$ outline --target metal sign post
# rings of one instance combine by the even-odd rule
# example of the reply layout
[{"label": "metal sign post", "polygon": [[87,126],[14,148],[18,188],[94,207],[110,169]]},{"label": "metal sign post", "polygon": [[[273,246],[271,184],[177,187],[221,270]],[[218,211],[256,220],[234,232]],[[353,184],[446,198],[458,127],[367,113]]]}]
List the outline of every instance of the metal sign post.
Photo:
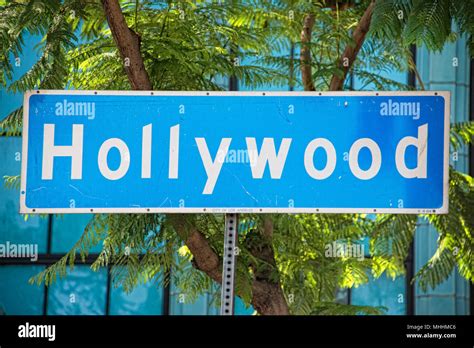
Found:
[{"label": "metal sign post", "polygon": [[25,93],[23,106],[22,155],[20,212],[26,214],[61,213],[226,213],[222,279],[222,315],[233,315],[238,213],[358,213],[444,214],[448,212],[450,108],[450,93],[445,91],[381,92],[280,92],[86,91],[36,90]]},{"label": "metal sign post", "polygon": [[236,256],[236,250],[238,238],[238,214],[234,213],[225,214],[225,227],[224,242],[223,265],[222,277],[221,296],[221,315],[234,315],[234,291]]}]

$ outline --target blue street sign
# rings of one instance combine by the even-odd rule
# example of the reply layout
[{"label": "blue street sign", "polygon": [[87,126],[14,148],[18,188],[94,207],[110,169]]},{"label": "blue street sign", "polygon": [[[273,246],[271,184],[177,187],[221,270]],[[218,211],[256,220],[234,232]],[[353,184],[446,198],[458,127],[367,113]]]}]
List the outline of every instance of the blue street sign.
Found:
[{"label": "blue street sign", "polygon": [[26,93],[24,103],[24,113],[21,200],[21,213],[154,212],[284,212],[446,213],[448,208],[449,92],[324,92],[320,93],[270,92],[180,92],[54,91],[40,90]]}]

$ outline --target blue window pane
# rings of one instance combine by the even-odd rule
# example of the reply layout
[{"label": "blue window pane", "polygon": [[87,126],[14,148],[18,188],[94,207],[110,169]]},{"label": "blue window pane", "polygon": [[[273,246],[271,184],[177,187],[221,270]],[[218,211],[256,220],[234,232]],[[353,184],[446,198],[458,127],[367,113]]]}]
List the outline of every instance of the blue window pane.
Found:
[{"label": "blue window pane", "polygon": [[255,311],[253,307],[252,306],[246,307],[244,303],[240,298],[236,296],[234,302],[234,314],[237,315],[253,315],[253,314]]},{"label": "blue window pane", "polygon": [[0,229],[0,244],[6,244],[6,242],[13,244],[37,244],[39,254],[46,252],[47,238],[48,218],[35,215],[30,215],[26,221],[23,215],[19,215],[19,189],[15,188],[6,188],[3,179],[5,175],[12,176],[19,175],[21,170],[21,138],[17,137],[0,137]]},{"label": "blue window pane", "polygon": [[107,269],[102,269],[97,272],[92,271],[88,266],[76,266],[73,271],[69,271],[66,277],[62,279],[57,279],[50,287],[48,293],[48,315],[105,315],[107,280]]},{"label": "blue window pane", "polygon": [[[288,91],[290,86],[287,84],[280,85],[273,82],[257,86],[249,86],[244,84],[243,81],[238,81],[238,90],[241,91]],[[268,68],[274,68],[270,65],[264,64],[256,58],[252,56],[246,55],[240,64],[244,65],[255,66],[260,66]],[[283,48],[284,49],[273,51],[272,53],[275,57],[279,57],[281,58],[288,57],[291,50]],[[295,69],[297,74],[296,81],[298,80],[299,76],[299,69]],[[298,89],[298,85],[296,89]]]},{"label": "blue window pane", "polygon": [[406,315],[406,292],[405,277],[399,277],[394,280],[388,278],[384,275],[377,279],[371,279],[368,283],[351,290],[351,304],[365,306],[385,306],[388,310],[385,314],[396,315]]},{"label": "blue window pane", "polygon": [[[18,79],[28,71],[36,62],[40,56],[41,53],[35,49],[36,45],[41,42],[42,36],[38,35],[34,36],[26,34],[24,37],[24,44],[22,47],[22,53],[19,58],[20,58],[19,64],[18,66],[12,53],[9,57],[11,63],[15,65],[12,71],[12,81],[8,80],[7,84]],[[5,118],[10,113],[22,105],[23,101],[23,93],[17,93],[7,92],[6,88],[0,88],[0,119]]]},{"label": "blue window pane", "polygon": [[[179,293],[175,293],[170,296],[171,297],[170,302],[170,315],[220,315],[220,308],[216,305],[212,298],[212,294],[208,293],[201,295],[195,302],[191,303],[183,303],[180,300]],[[252,315],[255,311],[251,305],[248,309],[240,298],[236,296],[234,304],[234,315]]]},{"label": "blue window pane", "polygon": [[[198,297],[194,302],[190,302],[186,297],[186,291],[182,291],[171,281],[170,298],[170,315],[219,315],[219,308],[215,304],[212,293],[206,293]],[[179,275],[180,277],[186,276],[185,273],[180,272]],[[213,289],[209,290],[214,292],[219,290]]]},{"label": "blue window pane", "polygon": [[170,286],[170,300],[169,307],[170,315],[219,315],[219,309],[215,304],[213,293],[214,294],[219,291],[214,285],[205,293],[200,296],[193,302],[190,301],[187,294],[186,288],[182,289],[179,288],[174,281],[175,278],[180,279],[186,279],[187,275],[186,272],[190,270],[192,264],[188,264],[183,270],[172,269],[173,274],[171,278],[172,280]]},{"label": "blue window pane", "polygon": [[[92,218],[92,214],[71,214],[67,215],[53,216],[52,229],[51,249],[52,253],[67,253],[80,238],[82,235],[86,226]],[[99,243],[89,251],[92,253],[97,253],[101,251],[102,247],[102,243]]]},{"label": "blue window pane", "polygon": [[336,290],[335,301],[336,303],[345,304],[349,304],[349,290],[344,288],[337,288]]},{"label": "blue window pane", "polygon": [[[211,288],[208,292],[198,297],[195,301],[190,303],[186,299],[186,291],[180,292],[172,283],[170,298],[170,315],[220,315],[220,309],[215,300],[216,296],[220,298],[220,287],[216,285]],[[234,315],[252,315],[255,311],[252,306],[246,307],[243,301],[239,297],[235,296],[234,309]]]},{"label": "blue window pane", "polygon": [[[207,292],[198,297],[194,302],[190,302],[188,298],[185,290],[180,290],[172,280],[171,284],[170,295],[170,315],[220,315],[220,307],[218,306],[220,295],[221,297],[220,285],[213,283]],[[252,306],[246,307],[243,301],[239,297],[235,296],[234,305],[234,315],[251,315],[255,312]],[[186,277],[186,271],[182,271],[177,274],[178,277]]]},{"label": "blue window pane", "polygon": [[[454,302],[454,295],[436,294],[427,294],[426,297],[416,297],[416,315],[458,315],[461,313],[456,313],[456,306]],[[445,297],[441,297],[444,295]]]},{"label": "blue window pane", "polygon": [[28,283],[29,278],[41,272],[44,268],[43,266],[5,266],[0,266],[0,315],[2,312],[8,315],[39,315],[43,314],[44,286],[32,285]]},{"label": "blue window pane", "polygon": [[[220,315],[220,308],[216,306],[212,298],[212,294],[208,293],[201,295],[195,302],[191,303],[183,303],[180,300],[179,293],[175,293],[170,296],[171,297],[170,312],[171,315]],[[244,303],[240,298],[236,296],[234,304],[234,315],[253,315],[255,311],[252,306],[247,308]]]},{"label": "blue window pane", "polygon": [[135,287],[132,292],[128,293],[124,292],[122,287],[112,287],[110,290],[110,314],[115,315],[159,315],[163,314],[163,288],[157,283],[151,281],[145,284],[140,284]]},{"label": "blue window pane", "polygon": [[183,302],[185,300],[179,292],[172,292],[170,298],[170,315],[219,315],[219,309],[213,303],[211,294],[204,294],[198,297],[195,302],[191,303]]}]

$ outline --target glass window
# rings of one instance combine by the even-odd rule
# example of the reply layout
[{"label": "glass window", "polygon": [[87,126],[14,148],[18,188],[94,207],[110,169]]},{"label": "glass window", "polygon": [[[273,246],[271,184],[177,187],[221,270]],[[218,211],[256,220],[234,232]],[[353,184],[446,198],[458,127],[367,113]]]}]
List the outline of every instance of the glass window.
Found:
[{"label": "glass window", "polygon": [[234,311],[235,315],[252,315],[255,311],[253,307],[252,306],[246,307],[244,303],[240,298],[236,296],[235,298],[234,307]]},{"label": "glass window", "polygon": [[139,284],[129,293],[125,293],[121,286],[117,287],[111,285],[110,292],[110,314],[115,315],[159,315],[163,314],[163,289],[160,284],[152,281],[150,281],[145,284]]},{"label": "glass window", "polygon": [[371,279],[367,284],[351,289],[351,304],[365,306],[383,306],[388,309],[386,314],[395,315],[406,315],[406,290],[405,277],[399,277],[394,280],[387,278],[384,273],[380,278],[376,279],[371,278]]},{"label": "glass window", "polygon": [[49,315],[104,315],[106,307],[107,277],[107,269],[102,269],[97,272],[92,271],[89,266],[76,266],[73,271],[69,271],[66,277],[62,279],[57,279],[50,287],[48,293],[48,309],[47,311]]},{"label": "glass window", "polygon": [[28,283],[29,278],[37,274],[43,270],[45,266],[30,266],[4,265],[0,267],[0,314],[13,315],[39,315],[43,314],[44,286],[32,285]]},{"label": "glass window", "polygon": [[[87,224],[92,219],[92,214],[70,214],[66,215],[53,216],[52,227],[51,252],[54,253],[67,253],[72,247],[81,237]],[[96,246],[91,249],[89,253],[99,253],[102,249],[102,243],[100,242]]]},{"label": "glass window", "polygon": [[[40,43],[42,39],[42,35],[32,35],[26,34],[23,36],[24,40],[24,44],[22,48],[22,53],[19,58],[20,58],[19,65],[15,64],[12,74],[12,80],[8,80],[7,83],[17,80],[27,72],[37,61],[40,58],[41,52],[35,49],[36,45]],[[23,93],[17,93],[7,92],[7,88],[0,88],[0,119],[5,118],[10,113],[19,107],[23,104]],[[9,56],[11,57],[10,63],[17,63],[13,60],[13,56]]]},{"label": "glass window", "polygon": [[46,252],[48,222],[48,218],[43,216],[33,215],[26,216],[18,214],[19,210],[19,199],[20,193],[18,188],[6,188],[3,179],[4,176],[15,176],[20,174],[21,158],[21,137],[0,137],[0,230],[0,244],[10,243],[19,244],[37,244],[39,254]]},{"label": "glass window", "polygon": [[[220,307],[216,305],[215,296],[220,297],[220,288],[217,284],[211,287],[210,292],[204,294],[197,298],[195,302],[191,303],[187,302],[185,296],[185,292],[182,293],[172,285],[170,299],[170,315],[220,315]],[[234,309],[234,315],[251,315],[255,312],[252,306],[247,308],[244,303],[239,297],[235,296]]]},{"label": "glass window", "polygon": [[192,303],[186,302],[185,295],[180,293],[179,291],[175,292],[172,291],[170,298],[170,315],[219,315],[219,308],[215,306],[212,300],[212,295],[207,293],[199,297]]},{"label": "glass window", "polygon": [[337,288],[336,291],[335,297],[335,301],[336,303],[345,304],[349,304],[349,289],[345,288]]}]

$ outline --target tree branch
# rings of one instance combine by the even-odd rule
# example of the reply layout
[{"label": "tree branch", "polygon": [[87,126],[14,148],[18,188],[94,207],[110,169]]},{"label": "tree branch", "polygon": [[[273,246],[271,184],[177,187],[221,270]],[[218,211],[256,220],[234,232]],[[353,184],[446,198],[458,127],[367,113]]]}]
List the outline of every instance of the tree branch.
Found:
[{"label": "tree branch", "polygon": [[[270,216],[265,216],[263,223],[263,229],[262,233],[264,241],[262,248],[256,252],[253,252],[253,255],[261,259],[272,266],[269,270],[264,269],[260,272],[254,270],[256,281],[253,287],[254,295],[252,302],[254,308],[258,308],[261,313],[276,315],[289,315],[289,308],[283,293],[279,279],[279,275],[275,280],[272,276],[272,272],[278,272],[274,254],[273,243],[272,243],[274,227],[273,221]],[[267,298],[271,298],[272,302],[268,304]]]},{"label": "tree branch", "polygon": [[220,284],[222,280],[222,271],[220,258],[211,247],[204,235],[193,224],[189,222],[187,216],[184,214],[167,214],[167,219],[171,224],[176,232],[189,249],[193,256],[194,267],[204,272],[214,280]]},{"label": "tree branch", "polygon": [[331,80],[330,86],[329,90],[334,91],[343,90],[343,84],[348,72],[356,59],[359,52],[365,40],[366,35],[369,30],[374,7],[375,5],[375,0],[373,0],[369,5],[360,20],[357,26],[352,35],[353,42],[347,45],[339,61],[339,67],[343,72],[342,76],[334,74]]},{"label": "tree branch", "polygon": [[[301,41],[300,58],[300,66],[303,86],[305,91],[314,91],[315,89],[312,76],[312,69],[311,44],[312,32],[315,22],[315,16],[313,13],[309,13],[304,17],[303,28],[300,37]],[[322,4],[322,8],[331,8],[332,10],[343,11],[354,6],[354,2],[353,1],[327,0]]]},{"label": "tree branch", "polygon": [[251,303],[258,313],[264,315],[289,315],[289,309],[283,294],[280,284],[275,284],[266,282],[258,281],[254,281],[252,287],[252,299]]},{"label": "tree branch", "polygon": [[124,63],[124,67],[133,90],[152,90],[152,86],[141,55],[140,48],[140,36],[128,27],[121,9],[118,0],[102,0],[102,5],[114,40]]},{"label": "tree branch", "polygon": [[414,72],[416,79],[422,90],[425,90],[425,86],[420,75],[413,57],[412,53],[408,54],[408,60],[410,69]]},{"label": "tree branch", "polygon": [[289,315],[289,308],[283,293],[280,282],[275,258],[272,240],[274,227],[272,218],[266,215],[263,220],[263,225],[260,231],[255,231],[251,235],[247,235],[246,241],[248,250],[255,258],[262,261],[262,265],[252,264],[248,265],[252,268],[254,276],[252,305],[260,313],[268,315]]},{"label": "tree branch", "polygon": [[[185,214],[168,214],[166,217],[182,240],[183,239],[193,256],[193,266],[197,269],[205,273],[218,283],[222,283],[222,269],[221,260],[218,255],[212,248],[202,232],[201,232],[190,222]],[[285,299],[279,282],[272,282],[263,276],[254,278],[252,285],[252,299],[251,303],[258,313],[265,315],[289,315],[288,306]],[[265,248],[265,252],[266,256],[265,261],[269,261],[275,263],[273,255],[273,249]],[[274,227],[269,219],[265,222],[266,230],[265,235],[271,236]],[[256,253],[257,257],[263,256]]]},{"label": "tree branch", "polygon": [[[140,40],[138,35],[128,27],[120,7],[118,0],[102,0],[103,8],[116,45],[123,60],[129,63],[124,65],[129,80],[134,90],[151,90],[152,86],[140,52]],[[211,247],[204,234],[195,227],[184,214],[168,214],[167,218],[176,232],[185,243],[193,256],[193,266],[197,269],[204,272],[212,279],[218,283],[222,283],[222,267],[220,257]],[[262,280],[255,279],[252,284],[252,304],[257,311],[262,314],[288,314],[288,308],[279,282],[275,283],[266,278]],[[265,235],[270,236],[273,230],[273,224],[265,221]],[[270,250],[266,249],[268,258],[274,261],[273,250],[269,244]]]},{"label": "tree branch", "polygon": [[311,41],[312,31],[315,21],[315,17],[314,14],[307,14],[304,19],[303,28],[301,34],[301,48],[300,52],[301,70],[303,86],[305,91],[314,91],[315,89],[313,82],[312,74],[311,57],[311,49],[310,45]]}]

